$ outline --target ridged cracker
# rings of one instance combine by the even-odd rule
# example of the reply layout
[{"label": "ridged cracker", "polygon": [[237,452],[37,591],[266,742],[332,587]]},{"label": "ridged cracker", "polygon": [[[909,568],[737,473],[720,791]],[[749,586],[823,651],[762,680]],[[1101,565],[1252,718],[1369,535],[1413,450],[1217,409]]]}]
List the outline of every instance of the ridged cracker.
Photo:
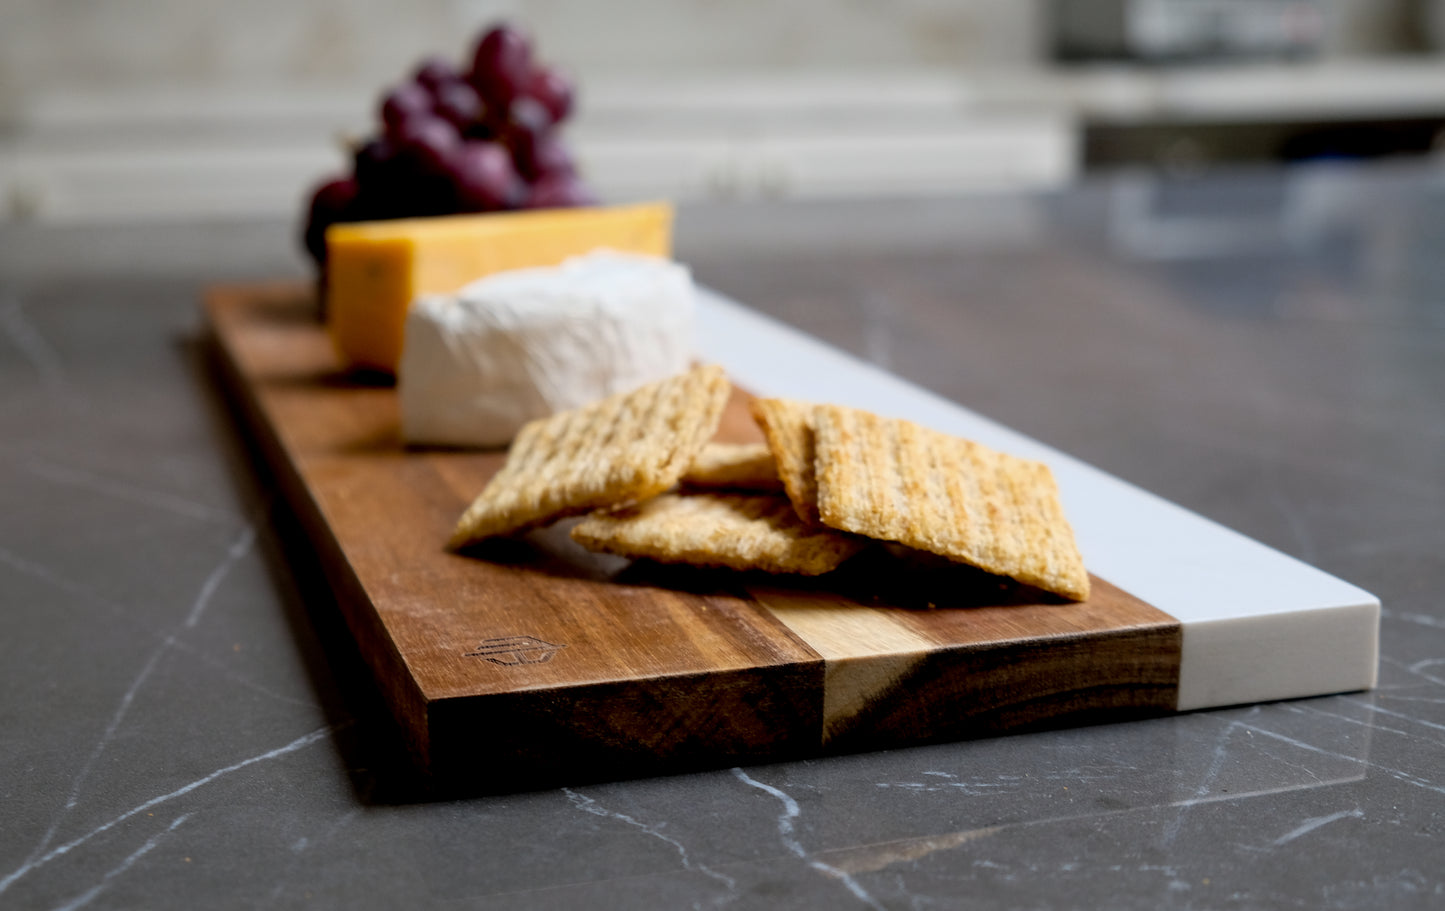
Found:
[{"label": "ridged cracker", "polygon": [[783,496],[713,493],[669,494],[634,505],[592,514],[571,530],[571,537],[588,549],[635,558],[644,557],[663,562],[811,575],[829,572],[866,545],[864,540],[827,529],[806,527]]},{"label": "ridged cracker", "polygon": [[902,420],[888,419],[855,409],[826,405],[814,409],[820,517],[825,525],[935,553],[1078,601],[1088,599],[1090,580],[1063,512],[1052,471],[1042,463],[1021,459]]},{"label": "ridged cracker", "polygon": [[525,425],[514,440],[505,464],[461,518],[448,546],[456,548],[493,536],[511,534],[597,508],[651,497],[675,485],[717,427],[731,387],[720,367],[706,366]]},{"label": "ridged cracker", "polygon": [[816,526],[821,524],[817,506],[817,485],[815,469],[815,446],[812,404],[793,400],[771,398],[754,400],[749,406],[754,418],[762,429],[777,465],[777,471],[789,499],[799,517],[806,523]]},{"label": "ridged cracker", "polygon": [[778,474],[776,461],[766,443],[753,443],[739,444],[712,442],[707,443],[682,478],[682,484],[693,487],[778,492],[782,492],[783,486]]}]

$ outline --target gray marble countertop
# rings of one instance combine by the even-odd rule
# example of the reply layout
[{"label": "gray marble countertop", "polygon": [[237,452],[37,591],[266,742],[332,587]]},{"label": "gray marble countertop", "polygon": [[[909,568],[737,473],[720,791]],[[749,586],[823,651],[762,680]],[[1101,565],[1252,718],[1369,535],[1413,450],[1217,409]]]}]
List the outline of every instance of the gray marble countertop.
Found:
[{"label": "gray marble countertop", "polygon": [[1267,172],[1170,181],[1113,176],[1052,197],[699,206],[682,211],[679,250],[703,282],[1046,442],[1372,591],[1384,601],[1379,687],[1374,691],[894,751],[499,796],[441,797],[421,789],[295,524],[217,390],[200,339],[198,292],[208,282],[303,273],[285,224],[0,229],[0,908],[466,907],[471,908],[1445,908],[1445,318],[1445,173],[1420,167]]}]

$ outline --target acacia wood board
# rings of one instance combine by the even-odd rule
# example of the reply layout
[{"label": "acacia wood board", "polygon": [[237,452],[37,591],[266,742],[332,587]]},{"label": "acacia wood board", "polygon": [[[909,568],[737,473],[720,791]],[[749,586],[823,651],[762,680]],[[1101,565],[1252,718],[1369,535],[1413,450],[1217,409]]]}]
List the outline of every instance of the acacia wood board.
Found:
[{"label": "acacia wood board", "polygon": [[[471,778],[497,788],[602,779],[982,736],[1030,728],[1133,718],[1196,707],[1181,690],[1187,623],[1113,578],[1094,576],[1091,600],[1074,605],[963,567],[904,573],[877,553],[815,581],[662,565],[590,554],[568,539],[565,525],[455,553],[444,548],[455,521],[504,460],[504,453],[410,448],[401,443],[395,390],[344,373],[319,322],[311,289],[296,283],[217,287],[207,294],[205,309],[222,375],[245,433],[256,441],[308,535],[353,636],[421,765],[435,776]],[[765,371],[769,344],[790,346],[796,361],[820,356],[816,345],[716,299],[703,308],[713,346],[741,333],[732,350],[708,352],[732,372]],[[747,392],[735,391],[717,437],[737,443],[761,438],[746,411]],[[1367,686],[1344,678],[1319,692]],[[1061,456],[1055,472],[1068,479],[1071,465]]]}]

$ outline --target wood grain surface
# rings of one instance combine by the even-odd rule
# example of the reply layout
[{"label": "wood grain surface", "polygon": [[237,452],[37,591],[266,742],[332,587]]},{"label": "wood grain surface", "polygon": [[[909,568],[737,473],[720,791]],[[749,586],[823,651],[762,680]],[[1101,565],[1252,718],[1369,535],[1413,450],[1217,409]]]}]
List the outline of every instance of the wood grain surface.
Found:
[{"label": "wood grain surface", "polygon": [[[304,286],[279,284],[215,288],[205,303],[220,370],[245,432],[258,442],[313,543],[352,633],[425,769],[490,789],[632,776],[683,769],[976,736],[1030,727],[1115,719],[1174,710],[1179,670],[1180,630],[1174,619],[1096,577],[1091,601],[1072,605],[961,566],[916,565],[878,549],[815,581],[627,561],[588,553],[569,540],[564,525],[452,554],[443,548],[456,519],[504,459],[503,453],[408,448],[401,444],[395,390],[342,374]],[[737,442],[761,439],[746,410],[746,393],[735,392],[717,438]]]}]

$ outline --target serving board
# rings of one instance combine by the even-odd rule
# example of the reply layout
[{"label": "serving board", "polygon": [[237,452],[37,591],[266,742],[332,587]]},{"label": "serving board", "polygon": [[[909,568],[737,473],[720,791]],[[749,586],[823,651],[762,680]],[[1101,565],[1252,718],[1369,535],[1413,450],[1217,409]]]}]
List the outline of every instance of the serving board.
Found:
[{"label": "serving board", "polygon": [[459,776],[500,788],[596,779],[973,737],[1037,727],[1126,719],[1223,704],[1359,689],[1374,684],[1378,603],[1370,595],[1118,481],[710,293],[699,304],[705,357],[724,366],[738,385],[717,436],[737,443],[760,438],[740,389],[854,405],[905,417],[1052,464],[1093,579],[1092,599],[1075,605],[962,567],[905,569],[887,554],[873,554],[814,581],[662,565],[590,554],[571,542],[564,525],[456,553],[443,548],[456,519],[504,461],[504,453],[407,448],[401,441],[395,390],[342,372],[304,285],[277,284],[215,288],[204,302],[222,375],[247,433],[256,441],[310,538],[351,632],[422,767],[443,779]]}]

